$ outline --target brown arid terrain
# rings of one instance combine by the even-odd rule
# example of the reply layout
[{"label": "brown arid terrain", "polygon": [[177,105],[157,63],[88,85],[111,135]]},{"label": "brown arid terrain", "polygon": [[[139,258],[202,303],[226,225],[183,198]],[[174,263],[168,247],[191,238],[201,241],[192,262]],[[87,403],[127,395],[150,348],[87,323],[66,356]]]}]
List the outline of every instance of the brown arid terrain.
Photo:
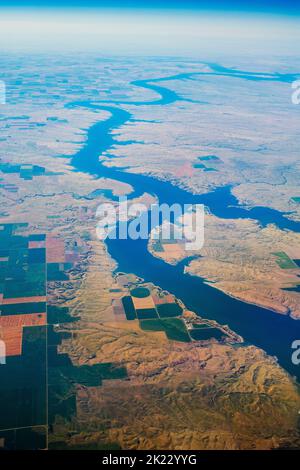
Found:
[{"label": "brown arid terrain", "polygon": [[[268,449],[300,446],[299,425],[300,397],[298,384],[275,360],[253,345],[214,339],[187,342],[169,339],[164,331],[145,331],[140,320],[127,320],[121,310],[122,299],[128,295],[128,286],[113,275],[116,265],[107,252],[105,244],[96,238],[96,209],[101,202],[116,203],[109,197],[130,194],[133,188],[127,184],[74,170],[70,158],[84,146],[90,126],[111,116],[107,111],[63,106],[83,97],[81,78],[72,60],[58,66],[50,60],[43,73],[65,73],[68,79],[58,86],[45,80],[53,96],[48,98],[34,79],[36,64],[28,58],[29,77],[25,83],[27,92],[7,106],[3,129],[4,151],[1,156],[1,224],[27,223],[27,227],[19,228],[22,234],[44,234],[52,249],[49,264],[57,265],[55,275],[47,282],[47,312],[52,364],[47,371],[50,379],[49,422],[49,448],[199,449]],[[107,153],[99,156],[106,166],[119,166],[129,172],[150,174],[201,194],[230,184],[239,201],[249,205],[266,205],[282,211],[294,210],[290,218],[299,219],[297,180],[298,174],[298,114],[287,102],[285,84],[268,83],[270,94],[264,94],[264,84],[235,78],[202,76],[191,80],[169,80],[165,85],[191,101],[176,102],[167,107],[150,105],[132,108],[134,118],[111,132],[115,140]],[[298,234],[268,226],[264,229],[252,220],[225,220],[206,214],[205,245],[187,269],[232,296],[299,318],[299,293],[287,289],[299,283],[299,270],[292,260],[300,259]],[[156,100],[158,93],[133,86],[129,81],[148,77],[171,76],[183,70],[175,64],[154,66],[152,62],[105,65],[82,58],[81,73],[90,80],[85,93],[100,89],[103,97],[128,101]],[[192,254],[177,248],[155,253],[149,246],[154,255],[172,263]],[[209,72],[210,68],[197,62],[184,65],[191,71]],[[149,206],[156,198],[146,192],[133,202],[144,202]],[[11,58],[10,74],[18,76],[18,62]],[[267,70],[276,67],[272,62],[256,65]],[[198,99],[210,102],[199,110]],[[128,279],[133,283],[142,282],[132,274]],[[286,165],[283,169],[281,156],[285,150]],[[183,318],[191,318],[192,313],[184,311]],[[272,184],[281,189],[276,197]]]},{"label": "brown arid terrain", "polygon": [[[299,445],[298,426],[300,403],[298,386],[276,361],[254,346],[222,344],[213,339],[204,343],[169,341],[163,332],[142,331],[137,320],[131,321],[116,317],[113,306],[128,290],[111,275],[116,265],[106,252],[104,243],[96,239],[95,224],[95,211],[99,202],[106,200],[104,196],[88,199],[74,199],[74,193],[79,194],[81,185],[90,184],[88,191],[94,190],[96,186],[92,179],[79,173],[69,193],[61,197],[48,194],[47,184],[38,189],[44,192],[44,197],[36,197],[35,186],[28,187],[29,197],[20,200],[13,214],[6,216],[4,222],[22,222],[30,212],[31,226],[36,232],[46,229],[63,241],[67,250],[76,242],[80,248],[80,257],[69,272],[68,280],[48,282],[48,304],[67,308],[76,322],[55,325],[55,331],[63,334],[64,339],[58,349],[60,354],[67,354],[74,367],[111,363],[126,369],[126,378],[111,380],[105,378],[99,386],[72,383],[75,390],[75,410],[68,419],[57,411],[49,437],[49,447],[112,447],[150,449],[176,449],[273,448]],[[109,180],[97,180],[97,190],[109,188]],[[113,184],[113,190],[123,194],[128,192],[130,188]],[[149,204],[151,198],[145,196],[141,199]],[[52,184],[54,192],[59,190]],[[64,333],[72,333],[67,338]]]},{"label": "brown arid terrain", "polygon": [[50,442],[54,446],[60,446],[63,440],[63,447],[114,446],[131,449],[264,449],[299,445],[298,425],[300,404],[298,386],[278,365],[275,360],[254,346],[221,344],[213,339],[204,343],[169,341],[163,332],[144,332],[139,325],[139,321],[115,320],[111,305],[112,301],[125,295],[127,290],[109,274],[114,266],[101,242],[95,241],[90,243],[89,264],[73,299],[64,303],[76,316],[80,314],[80,320],[74,324],[60,326],[61,331],[72,331],[72,339],[65,339],[59,348],[59,353],[67,353],[75,366],[93,365],[101,363],[113,363],[126,368],[127,377],[119,380],[103,380],[101,386],[76,385],[76,413],[70,422],[57,416],[50,435]]},{"label": "brown arid terrain", "polygon": [[[300,258],[300,252],[299,247],[300,237],[298,233],[278,229],[273,224],[262,228],[256,221],[244,219],[220,219],[206,212],[205,217],[205,239],[203,248],[196,252],[185,251],[183,243],[175,243],[170,250],[170,243],[162,246],[167,249],[163,252],[154,250],[155,242],[150,241],[149,248],[152,254],[163,259],[167,262],[173,264],[191,255],[201,255],[191,261],[186,269],[190,273],[203,277],[216,288],[244,301],[262,306],[283,314],[289,314],[296,319],[300,318],[300,293],[289,289],[299,285],[300,268],[291,260]],[[285,252],[291,264],[282,267],[276,254]]]}]

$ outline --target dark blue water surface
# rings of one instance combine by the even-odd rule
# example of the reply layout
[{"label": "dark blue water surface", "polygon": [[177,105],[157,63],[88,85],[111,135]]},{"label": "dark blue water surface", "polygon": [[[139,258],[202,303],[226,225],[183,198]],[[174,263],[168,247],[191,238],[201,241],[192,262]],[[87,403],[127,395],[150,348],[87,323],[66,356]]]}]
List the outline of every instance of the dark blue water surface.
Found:
[{"label": "dark blue water surface", "polygon": [[[299,380],[300,376],[299,367],[292,364],[291,359],[292,350],[291,345],[295,339],[300,339],[300,322],[260,307],[237,300],[206,284],[204,279],[184,273],[184,262],[174,266],[169,265],[151,255],[147,249],[147,240],[115,240],[107,239],[108,252],[117,262],[119,271],[133,273],[171,292],[183,301],[187,307],[202,316],[228,325],[248,342],[264,349],[268,354],[276,356],[280,364]],[[91,102],[83,102],[69,103],[69,107],[84,107],[96,110],[102,110],[110,112],[109,118],[94,125],[88,130],[86,142],[82,149],[73,156],[71,162],[76,170],[89,173],[98,177],[105,177],[130,184],[134,189],[130,196],[132,198],[147,192],[157,196],[160,203],[165,203],[170,205],[174,203],[187,204],[201,203],[206,205],[214,215],[223,218],[249,218],[257,220],[262,226],[273,223],[280,228],[300,232],[300,223],[287,219],[283,213],[266,207],[256,207],[248,210],[238,204],[229,187],[223,187],[203,195],[194,195],[167,182],[145,175],[129,173],[121,169],[104,166],[99,159],[101,155],[121,143],[114,139],[112,132],[133,119],[129,112],[119,107]],[[148,82],[167,81],[167,77],[161,79],[141,80],[132,84],[152,90],[160,95],[160,99],[150,102],[129,102],[138,105],[167,105],[182,98],[165,87],[153,85]],[[241,78],[262,80],[291,81],[294,76],[274,74],[249,74],[235,70],[225,69],[214,64],[215,75],[224,74]],[[171,79],[187,78],[187,74],[182,74]]]}]

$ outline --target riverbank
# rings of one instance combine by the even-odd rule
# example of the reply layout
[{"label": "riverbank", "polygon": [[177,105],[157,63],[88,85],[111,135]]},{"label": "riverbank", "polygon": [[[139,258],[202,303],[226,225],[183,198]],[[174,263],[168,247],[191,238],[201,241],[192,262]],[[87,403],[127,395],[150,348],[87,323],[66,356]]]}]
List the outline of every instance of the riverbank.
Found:
[{"label": "riverbank", "polygon": [[[293,375],[300,377],[299,368],[291,363],[291,345],[293,340],[300,337],[300,324],[288,317],[276,314],[268,310],[236,300],[206,284],[200,279],[184,274],[182,265],[169,266],[149,255],[146,240],[127,240],[107,240],[107,245],[110,256],[116,261],[119,271],[132,273],[169,291],[184,302],[189,309],[204,317],[215,320],[219,323],[226,324],[247,341],[263,349],[269,354],[278,358],[280,364]],[[193,195],[173,185],[142,174],[131,173],[103,165],[99,159],[101,155],[119,143],[113,138],[113,133],[132,118],[132,114],[118,107],[91,104],[91,110],[105,110],[111,112],[111,117],[105,121],[101,121],[89,129],[86,142],[83,148],[71,158],[71,164],[78,170],[102,177],[108,177],[131,185],[135,189],[131,197],[147,192],[156,196],[159,202],[171,205],[175,202],[186,203],[201,203],[206,205],[215,216],[226,218],[254,218],[263,226],[273,222],[280,228],[299,231],[300,224],[287,218],[281,213],[273,209],[258,207],[248,210],[238,205],[228,186],[203,195]],[[85,102],[74,105],[88,108],[91,103]],[[165,105],[163,98],[158,104]],[[170,96],[167,93],[168,104]]]}]

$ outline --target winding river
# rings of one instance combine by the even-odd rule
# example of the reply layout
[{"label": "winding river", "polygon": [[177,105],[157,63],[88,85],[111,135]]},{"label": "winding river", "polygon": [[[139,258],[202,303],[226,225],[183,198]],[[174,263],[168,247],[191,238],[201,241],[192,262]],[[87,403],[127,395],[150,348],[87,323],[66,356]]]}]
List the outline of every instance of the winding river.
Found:
[{"label": "winding river", "polygon": [[[300,339],[300,322],[255,305],[245,303],[227,295],[205,282],[205,279],[184,273],[185,261],[175,266],[169,265],[148,253],[147,240],[118,240],[106,239],[107,247],[110,254],[116,261],[118,271],[133,273],[171,292],[184,302],[187,307],[202,316],[226,324],[244,338],[246,342],[253,344],[263,349],[269,354],[277,357],[280,364],[292,375],[300,379],[300,366],[293,365],[291,358],[292,354],[291,344],[296,339]],[[239,205],[237,200],[231,193],[231,187],[223,187],[203,195],[194,195],[166,181],[162,181],[146,175],[129,173],[123,168],[108,167],[102,164],[101,155],[119,145],[125,145],[114,139],[113,131],[134,119],[132,115],[120,106],[128,104],[138,106],[157,105],[164,106],[184,99],[175,92],[156,83],[172,80],[189,79],[204,72],[180,74],[170,77],[134,81],[132,85],[153,91],[159,95],[158,99],[151,101],[111,101],[99,102],[83,101],[68,103],[67,107],[80,107],[109,112],[110,117],[91,126],[87,133],[86,143],[71,159],[72,166],[78,171],[85,172],[98,177],[104,177],[130,184],[133,188],[130,198],[136,197],[146,192],[155,195],[160,203],[205,204],[214,215],[223,218],[249,218],[257,220],[263,227],[272,222],[282,229],[288,229],[296,232],[300,232],[300,223],[289,219],[281,212],[265,207],[255,207],[249,210]],[[227,69],[216,64],[210,64],[211,70],[210,75],[223,75],[250,80],[270,80],[290,83],[298,77],[294,75],[268,74],[250,73],[237,70]]]}]

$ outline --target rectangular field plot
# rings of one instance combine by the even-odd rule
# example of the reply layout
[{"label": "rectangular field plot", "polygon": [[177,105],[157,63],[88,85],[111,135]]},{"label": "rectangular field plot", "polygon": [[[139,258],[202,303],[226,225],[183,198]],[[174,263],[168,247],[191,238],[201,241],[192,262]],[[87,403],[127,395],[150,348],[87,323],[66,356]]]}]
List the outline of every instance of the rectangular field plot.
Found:
[{"label": "rectangular field plot", "polygon": [[40,314],[34,314],[14,315],[0,316],[0,326],[2,333],[2,338],[5,343],[6,349],[6,357],[13,356],[18,356],[22,354],[23,331],[25,327],[46,325],[46,316],[45,312]]},{"label": "rectangular field plot", "polygon": [[153,319],[158,318],[157,312],[155,308],[145,308],[141,309],[137,309],[136,311],[137,317],[139,320],[146,319]]},{"label": "rectangular field plot", "polygon": [[40,302],[36,301],[38,302],[19,303],[0,305],[0,309],[1,315],[13,315],[37,313],[42,313],[46,312],[46,302]]},{"label": "rectangular field plot", "polygon": [[136,310],[136,311],[142,309],[154,309],[155,307],[154,302],[151,296],[148,296],[144,298],[132,297],[132,299],[133,303]]},{"label": "rectangular field plot", "polygon": [[285,252],[274,252],[273,255],[277,257],[276,261],[279,267],[283,269],[297,269],[298,266],[297,265]]},{"label": "rectangular field plot", "polygon": [[6,431],[0,431],[0,450],[45,450],[47,443],[47,436],[46,438],[47,431],[47,427],[30,427],[23,429],[18,429]]},{"label": "rectangular field plot", "polygon": [[165,304],[161,304],[157,305],[157,307],[158,313],[161,318],[173,317],[180,316],[182,313],[182,308],[176,303],[167,303]]},{"label": "rectangular field plot", "polygon": [[6,364],[0,366],[0,430],[24,427],[28,427],[46,424],[46,333],[46,326],[32,326],[23,328],[22,355],[10,357],[6,357]]},{"label": "rectangular field plot", "polygon": [[127,320],[135,320],[136,318],[136,314],[135,310],[131,296],[126,296],[122,298],[122,300],[123,306]]},{"label": "rectangular field plot", "polygon": [[169,318],[167,319],[157,319],[141,320],[140,325],[141,329],[145,331],[163,331],[166,335],[169,340],[175,341],[186,342],[190,342],[190,338],[188,332],[184,323],[181,319],[175,318]]}]

